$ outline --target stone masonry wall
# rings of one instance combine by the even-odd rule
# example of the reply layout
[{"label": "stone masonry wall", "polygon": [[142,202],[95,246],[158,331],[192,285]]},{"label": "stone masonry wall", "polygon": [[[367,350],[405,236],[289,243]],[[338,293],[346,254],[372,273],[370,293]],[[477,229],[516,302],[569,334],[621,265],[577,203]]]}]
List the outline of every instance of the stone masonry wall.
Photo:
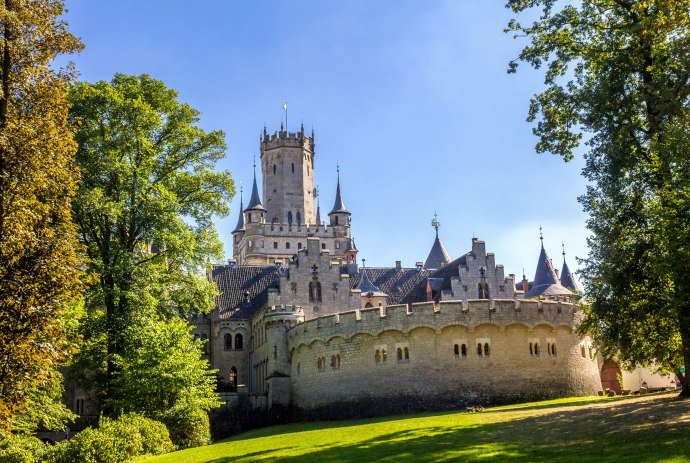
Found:
[{"label": "stone masonry wall", "polygon": [[[291,354],[291,386],[292,404],[298,416],[336,418],[428,409],[461,407],[473,403],[486,404],[564,396],[595,394],[601,387],[596,361],[580,356],[580,345],[589,343],[589,339],[582,339],[572,331],[580,315],[571,304],[533,301],[495,300],[492,307],[487,300],[459,301],[413,304],[410,312],[405,305],[356,311],[318,318],[298,325],[288,331],[288,347]],[[462,344],[466,345],[466,356],[462,355]],[[535,355],[535,344],[539,344],[539,355]],[[481,344],[482,354],[477,353],[477,344]],[[555,344],[555,354],[549,347]]]}]

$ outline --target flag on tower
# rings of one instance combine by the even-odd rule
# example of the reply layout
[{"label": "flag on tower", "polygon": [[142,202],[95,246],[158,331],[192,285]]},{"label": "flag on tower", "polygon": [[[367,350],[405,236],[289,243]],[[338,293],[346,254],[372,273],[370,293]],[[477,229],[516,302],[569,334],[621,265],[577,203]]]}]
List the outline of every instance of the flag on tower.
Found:
[{"label": "flag on tower", "polygon": [[283,107],[284,110],[287,110],[287,102],[284,102]]}]

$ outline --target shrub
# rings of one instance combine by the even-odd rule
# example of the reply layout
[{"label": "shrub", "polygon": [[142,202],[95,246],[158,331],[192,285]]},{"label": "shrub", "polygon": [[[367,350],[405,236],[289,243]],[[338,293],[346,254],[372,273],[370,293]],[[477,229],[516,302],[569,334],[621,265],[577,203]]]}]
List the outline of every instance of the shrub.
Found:
[{"label": "shrub", "polygon": [[146,454],[157,455],[173,451],[175,448],[170,438],[169,432],[167,428],[163,423],[132,413],[121,416],[118,421],[126,423],[130,426],[137,429],[141,437],[143,445],[142,453]]},{"label": "shrub", "polygon": [[195,409],[179,408],[170,410],[163,419],[170,433],[170,438],[175,445],[180,449],[205,445],[210,442],[210,426],[208,413],[200,409]]},{"label": "shrub", "polygon": [[0,443],[0,463],[41,463],[45,460],[44,456],[47,448],[45,444],[35,437],[20,435],[15,435],[7,438]]}]

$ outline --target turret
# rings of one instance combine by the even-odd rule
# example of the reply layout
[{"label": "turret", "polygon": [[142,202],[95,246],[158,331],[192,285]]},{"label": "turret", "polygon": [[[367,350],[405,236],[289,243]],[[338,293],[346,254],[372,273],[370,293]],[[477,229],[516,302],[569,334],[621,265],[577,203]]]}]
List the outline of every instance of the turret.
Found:
[{"label": "turret", "polygon": [[236,249],[245,233],[245,224],[243,208],[243,201],[242,188],[240,188],[240,196],[241,200],[240,204],[237,224],[235,228],[232,232],[233,240],[233,255],[238,255],[238,249]]},{"label": "turret", "polygon": [[550,258],[548,256],[543,244],[543,237],[540,226],[540,232],[541,248],[534,279],[530,290],[525,294],[524,298],[564,298],[569,300],[573,296],[573,292],[562,286],[558,278],[557,273]]},{"label": "turret", "polygon": [[258,191],[256,176],[256,165],[254,165],[254,175],[252,192],[251,196],[250,201],[247,207],[244,211],[247,215],[246,216],[246,222],[250,224],[253,223],[264,223],[264,216],[267,211],[262,204]]},{"label": "turret", "polygon": [[330,226],[349,226],[350,222],[350,218],[351,214],[346,208],[343,201],[341,191],[339,173],[339,165],[337,171],[337,182],[336,195],[334,205],[332,209],[329,213],[330,221]]},{"label": "turret", "polygon": [[574,274],[570,270],[567,264],[565,259],[565,255],[564,244],[562,244],[562,248],[563,264],[561,273],[560,278],[560,282],[562,286],[576,293],[581,293],[581,290],[577,281]]},{"label": "turret", "polygon": [[452,260],[439,238],[438,231],[440,224],[437,219],[437,215],[436,212],[432,221],[432,227],[435,228],[436,235],[435,240],[424,264],[424,269],[438,269],[450,263]]}]

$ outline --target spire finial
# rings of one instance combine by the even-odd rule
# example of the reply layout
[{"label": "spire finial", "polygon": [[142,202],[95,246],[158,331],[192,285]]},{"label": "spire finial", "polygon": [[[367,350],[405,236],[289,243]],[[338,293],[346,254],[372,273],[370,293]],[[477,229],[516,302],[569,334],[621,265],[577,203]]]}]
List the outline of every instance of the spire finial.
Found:
[{"label": "spire finial", "polygon": [[362,264],[364,270],[366,267],[366,259],[364,258],[362,258]]},{"label": "spire finial", "polygon": [[526,280],[525,270],[523,266],[523,270],[522,275],[523,280]]},{"label": "spire finial", "polygon": [[256,155],[254,155],[253,160],[253,167],[254,179],[256,179]]},{"label": "spire finial", "polygon": [[542,249],[543,247],[543,238],[542,227],[540,224],[539,228],[541,244]]},{"label": "spire finial", "polygon": [[438,230],[441,225],[438,220],[437,216],[437,212],[435,210],[434,215],[434,216],[431,222],[433,228],[434,228],[436,232],[436,236],[438,239]]},{"label": "spire finial", "polygon": [[562,242],[562,255],[565,260],[565,255],[564,242]]},{"label": "spire finial", "polygon": [[240,182],[240,193],[241,201],[242,203],[243,195],[243,186]]},{"label": "spire finial", "polygon": [[340,170],[339,165],[339,161],[337,161],[336,166],[337,172],[337,176],[338,182],[339,184],[339,176]]}]

